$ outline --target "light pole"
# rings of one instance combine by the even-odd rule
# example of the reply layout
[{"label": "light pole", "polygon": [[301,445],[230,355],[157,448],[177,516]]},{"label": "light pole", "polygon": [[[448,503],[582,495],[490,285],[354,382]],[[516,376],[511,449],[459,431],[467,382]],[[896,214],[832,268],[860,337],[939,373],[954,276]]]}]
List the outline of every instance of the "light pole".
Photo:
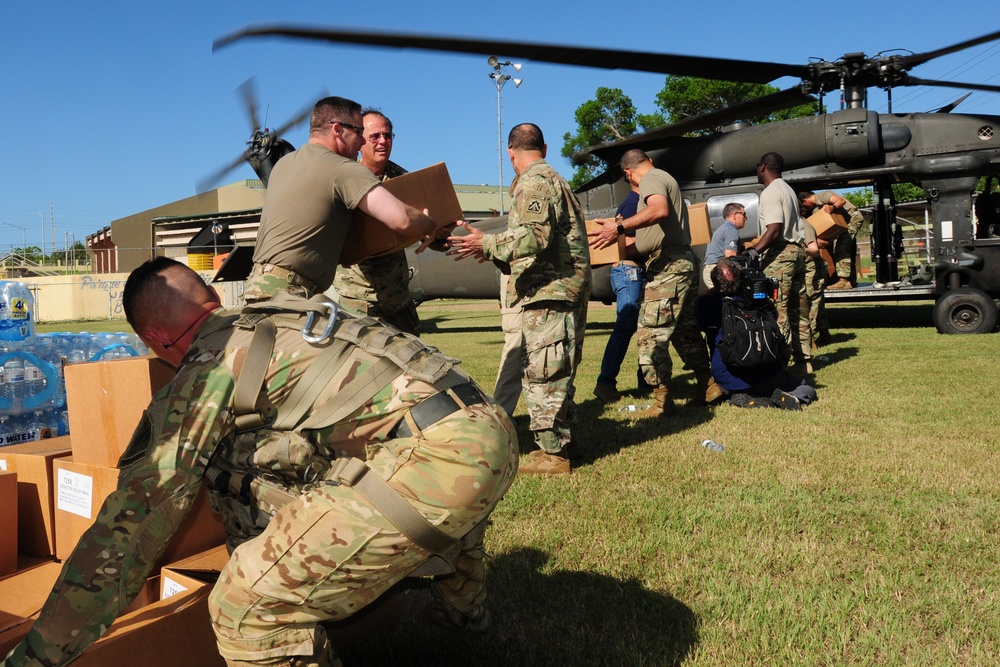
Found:
[{"label": "light pole", "polygon": [[503,148],[501,104],[501,91],[507,81],[513,81],[516,88],[520,86],[523,80],[504,73],[505,68],[512,67],[516,73],[521,70],[521,64],[508,61],[500,62],[496,56],[489,56],[488,63],[493,70],[488,76],[493,80],[497,91],[498,151],[500,198],[499,214],[504,215],[503,197],[504,193],[503,164],[504,159]]},{"label": "light pole", "polygon": [[27,249],[26,242],[26,233],[25,228],[8,222],[4,222],[3,224],[22,230],[22,263],[23,265],[26,254]]}]

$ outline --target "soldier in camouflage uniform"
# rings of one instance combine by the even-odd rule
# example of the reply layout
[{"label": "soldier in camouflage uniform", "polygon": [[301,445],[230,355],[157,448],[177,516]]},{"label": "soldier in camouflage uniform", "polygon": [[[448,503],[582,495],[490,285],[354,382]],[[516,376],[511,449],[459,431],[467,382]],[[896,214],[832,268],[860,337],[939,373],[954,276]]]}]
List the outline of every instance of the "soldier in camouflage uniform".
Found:
[{"label": "soldier in camouflage uniform", "polygon": [[526,123],[514,127],[509,133],[508,150],[517,178],[512,191],[513,202],[506,233],[485,235],[467,224],[468,235],[449,237],[448,242],[461,258],[471,256],[510,263],[511,272],[508,282],[507,304],[522,307],[522,383],[532,431],[538,448],[520,468],[521,472],[531,474],[569,474],[574,414],[575,371],[582,355],[591,278],[586,229],[582,209],[567,183],[544,160],[547,148],[541,130],[535,125]]},{"label": "soldier in camouflage uniform", "polygon": [[806,268],[805,235],[795,192],[782,178],[783,158],[779,153],[771,152],[764,155],[758,163],[758,181],[765,186],[760,196],[758,213],[760,228],[765,230],[755,245],[747,250],[760,254],[762,267],[766,276],[779,280],[777,304],[778,323],[788,342],[800,374],[812,374],[811,357],[811,332],[805,274]]},{"label": "soldier in camouflage uniform", "polygon": [[857,283],[854,261],[856,253],[856,238],[865,221],[862,213],[853,203],[831,191],[820,192],[802,191],[797,194],[803,216],[811,215],[817,206],[829,213],[837,212],[848,219],[847,232],[836,237],[832,254],[835,264],[835,276],[830,276],[828,288],[837,290],[853,288]]},{"label": "soldier in camouflage uniform", "polygon": [[[405,250],[399,250],[391,253],[369,258],[351,266],[338,269],[334,281],[334,288],[338,296],[338,303],[354,312],[380,318],[405,332],[417,335],[419,328],[419,317],[408,287],[410,276]],[[383,182],[406,173],[404,169],[390,160],[394,137],[392,122],[380,111],[366,108],[363,113],[365,143],[361,148],[361,163]]]},{"label": "soldier in camouflage uniform", "polygon": [[452,227],[441,227],[422,212],[400,201],[381,186],[379,180],[355,158],[364,144],[361,105],[339,97],[327,97],[316,103],[310,119],[310,138],[307,144],[280,159],[271,172],[265,197],[253,260],[254,266],[245,286],[244,297],[248,303],[267,299],[284,290],[302,297],[324,292],[331,287],[355,208],[361,209],[393,230],[411,237],[423,235],[428,242],[439,232],[442,239]]},{"label": "soldier in camouflage uniform", "polygon": [[621,165],[627,181],[639,188],[639,204],[635,215],[622,221],[608,220],[599,231],[592,232],[594,247],[605,247],[616,241],[619,235],[635,229],[635,251],[646,259],[646,282],[637,333],[637,343],[640,369],[647,383],[654,385],[654,404],[643,416],[667,416],[673,411],[673,403],[669,386],[672,374],[672,362],[669,351],[671,342],[686,367],[694,371],[699,386],[693,404],[711,403],[722,397],[722,391],[713,380],[706,346],[698,327],[695,308],[700,272],[698,260],[691,249],[687,207],[677,182],[670,174],[654,167],[649,157],[640,149],[631,149],[622,156]]},{"label": "soldier in camouflage uniform", "polygon": [[[333,312],[332,306],[287,296],[268,302],[276,310],[236,313],[220,309],[218,295],[185,266],[161,256],[135,270],[126,285],[122,300],[130,322],[152,351],[179,370],[172,382],[155,396],[121,459],[118,489],[107,498],[93,526],[81,537],[26,639],[3,661],[3,667],[64,665],[100,637],[138,593],[206,480],[235,550],[210,597],[209,608],[220,652],[230,666],[327,666],[340,664],[321,623],[350,617],[423,564],[439,561],[454,565],[452,573],[433,580],[423,617],[458,629],[479,630],[486,626],[482,533],[486,519],[513,480],[518,460],[513,426],[502,410],[455,367],[458,362],[372,318],[320,317],[312,329],[301,331],[306,318],[295,308]],[[272,352],[262,351],[257,338],[269,329]],[[332,335],[304,338],[328,328]]]}]

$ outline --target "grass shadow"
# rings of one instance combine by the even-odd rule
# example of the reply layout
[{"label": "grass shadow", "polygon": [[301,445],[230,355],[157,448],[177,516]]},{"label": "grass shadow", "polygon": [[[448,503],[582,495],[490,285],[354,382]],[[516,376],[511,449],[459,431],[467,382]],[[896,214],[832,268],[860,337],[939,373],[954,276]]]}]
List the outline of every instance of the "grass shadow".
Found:
[{"label": "grass shadow", "polygon": [[590,572],[568,571],[546,571],[549,555],[535,548],[522,548],[489,559],[487,583],[488,601],[493,623],[486,634],[471,636],[405,621],[387,635],[371,638],[343,657],[345,666],[366,667],[372,665],[405,664],[500,666],[512,665],[607,666],[651,664],[681,665],[698,641],[697,618],[690,608],[669,594],[649,590],[638,579],[621,579]]}]

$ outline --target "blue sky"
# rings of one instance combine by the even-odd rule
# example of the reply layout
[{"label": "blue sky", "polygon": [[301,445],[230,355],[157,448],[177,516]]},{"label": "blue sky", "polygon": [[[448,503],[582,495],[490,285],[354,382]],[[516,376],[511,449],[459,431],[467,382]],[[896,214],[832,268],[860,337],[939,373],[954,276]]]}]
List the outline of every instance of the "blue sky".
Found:
[{"label": "blue sky", "polygon": [[[743,3],[704,1],[695,3],[660,2],[629,18],[625,3],[508,0],[502,3],[391,1],[376,3],[291,0],[283,3],[177,0],[171,3],[5,2],[0,77],[3,93],[0,109],[4,158],[0,173],[0,253],[20,244],[63,247],[66,238],[82,239],[115,219],[195,194],[195,181],[238,156],[249,135],[249,122],[234,90],[253,75],[268,126],[278,126],[325,90],[383,109],[393,119],[397,136],[393,159],[411,170],[444,160],[455,183],[498,184],[497,91],[488,77],[487,55],[449,55],[413,50],[389,50],[274,39],[245,39],[213,54],[214,39],[248,24],[278,22],[594,46],[802,64],[813,58],[835,59],[848,52],[874,53],[897,48],[922,53],[1000,29],[1000,18],[981,2],[901,3],[840,2],[815,11],[798,2]],[[663,75],[569,67],[523,61],[521,88],[507,84],[502,93],[503,134],[516,122],[531,121],[542,126],[550,146],[549,160],[568,178],[573,169],[559,154],[564,133],[575,131],[574,110],[601,86],[622,88],[643,112],[652,112]],[[1000,84],[1000,42],[937,59],[912,71],[915,77]],[[910,88],[894,91],[895,111],[931,111],[959,97],[963,90]],[[976,93],[960,106],[958,112],[1000,115],[999,94]],[[285,135],[297,147],[308,138],[304,126]],[[225,182],[255,177],[248,165],[233,172]],[[885,112],[884,94],[871,90],[871,108]],[[785,89],[795,81],[781,79],[771,83]],[[513,176],[509,164],[504,163],[504,180]],[[497,54],[502,59],[518,60],[515,54]]]}]

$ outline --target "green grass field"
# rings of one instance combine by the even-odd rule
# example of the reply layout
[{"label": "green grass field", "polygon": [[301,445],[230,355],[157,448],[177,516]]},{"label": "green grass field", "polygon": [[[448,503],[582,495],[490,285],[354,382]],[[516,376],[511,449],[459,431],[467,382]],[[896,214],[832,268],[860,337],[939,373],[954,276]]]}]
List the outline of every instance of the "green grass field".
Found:
[{"label": "green grass field", "polygon": [[[636,420],[618,408],[649,400],[631,395],[609,407],[590,396],[614,315],[613,307],[596,305],[591,309],[583,363],[577,376],[578,430],[586,461],[567,478],[519,478],[496,511],[486,541],[490,553],[488,590],[494,625],[484,636],[470,637],[408,624],[345,655],[347,665],[1000,665],[1000,455],[997,442],[1000,346],[998,336],[941,336],[930,325],[930,304],[830,307],[834,343],[818,351],[816,378],[820,401],[801,412],[731,407],[683,408],[670,421]],[[502,337],[495,302],[430,302],[420,307],[427,341],[454,357],[487,389],[492,388]],[[522,402],[517,418],[522,453],[532,449]],[[634,388],[635,354],[628,356],[618,387]],[[694,378],[677,367],[680,398],[693,395]],[[726,449],[719,455],[699,446],[708,437]]]},{"label": "green grass field", "polygon": [[[996,445],[1000,380],[992,365],[1000,361],[997,336],[941,336],[930,325],[930,305],[831,307],[834,343],[820,350],[816,376],[820,401],[801,412],[723,407],[681,409],[677,417],[662,423],[631,418],[617,408],[649,400],[631,395],[608,407],[590,396],[614,316],[614,307],[596,305],[591,309],[583,363],[577,376],[578,436],[586,463],[564,478],[519,478],[495,513],[486,543],[491,556],[488,587],[494,624],[485,636],[471,638],[409,625],[351,655],[351,664],[548,665],[990,665],[1000,663],[1000,454]],[[457,358],[484,387],[492,387],[502,339],[495,303],[430,302],[420,308],[429,342]],[[634,388],[635,358],[630,354],[619,378],[620,389]],[[531,449],[523,402],[517,416],[522,453]],[[683,397],[693,395],[694,378],[676,367]],[[707,437],[726,446],[718,455],[699,445]]]}]

